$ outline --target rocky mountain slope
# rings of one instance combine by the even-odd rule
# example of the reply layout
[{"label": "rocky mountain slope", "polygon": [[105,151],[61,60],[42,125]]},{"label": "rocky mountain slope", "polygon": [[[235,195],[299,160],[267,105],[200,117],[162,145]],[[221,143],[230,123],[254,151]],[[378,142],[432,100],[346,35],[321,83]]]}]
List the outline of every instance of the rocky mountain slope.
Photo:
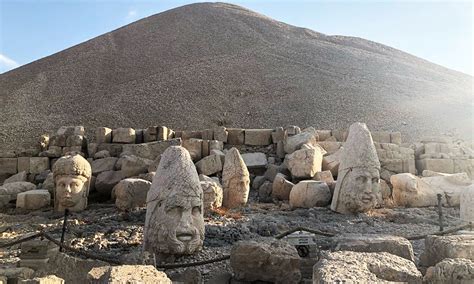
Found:
[{"label": "rocky mountain slope", "polygon": [[15,147],[23,143],[33,143],[40,134],[57,129],[60,125],[84,125],[87,129],[98,126],[143,128],[152,125],[164,125],[176,129],[200,129],[220,124],[250,128],[283,126],[288,125],[313,126],[319,129],[345,128],[355,121],[365,121],[373,130],[400,130],[408,140],[423,135],[450,132],[467,139],[472,139],[473,102],[472,97],[472,77],[440,66],[384,45],[358,38],[326,35],[302,28],[287,25],[238,6],[221,3],[203,3],[184,6],[148,17],[60,52],[0,75],[0,148]]}]

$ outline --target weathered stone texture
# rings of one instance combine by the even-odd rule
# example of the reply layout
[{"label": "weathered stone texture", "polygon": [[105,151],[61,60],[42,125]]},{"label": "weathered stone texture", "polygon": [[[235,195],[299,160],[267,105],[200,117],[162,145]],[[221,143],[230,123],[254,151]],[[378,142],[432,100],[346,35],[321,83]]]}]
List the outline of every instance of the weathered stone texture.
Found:
[{"label": "weathered stone texture", "polygon": [[223,206],[230,209],[246,205],[248,199],[250,179],[248,170],[239,152],[236,148],[232,148],[227,153],[225,157],[225,161],[222,174],[223,190]]}]

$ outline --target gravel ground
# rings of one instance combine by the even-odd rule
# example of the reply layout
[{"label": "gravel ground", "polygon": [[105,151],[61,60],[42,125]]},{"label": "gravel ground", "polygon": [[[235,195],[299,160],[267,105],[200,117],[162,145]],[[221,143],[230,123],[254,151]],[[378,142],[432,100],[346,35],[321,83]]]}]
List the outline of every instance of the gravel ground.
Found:
[{"label": "gravel ground", "polygon": [[[214,214],[206,218],[206,236],[203,250],[195,255],[177,258],[174,262],[189,262],[205,260],[229,254],[233,243],[240,240],[252,240],[265,241],[280,233],[292,228],[302,226],[336,234],[343,233],[377,233],[404,236],[410,236],[438,231],[438,216],[436,208],[389,209],[377,209],[367,214],[349,215],[336,214],[327,208],[320,208],[289,210],[287,203],[273,204],[257,203],[251,194],[251,201],[247,207],[239,211],[230,211],[224,215]],[[144,208],[128,213],[121,213],[111,204],[91,204],[86,211],[72,214],[69,218],[66,243],[76,248],[103,256],[109,256],[128,264],[153,263],[142,255],[141,248],[145,215]],[[52,213],[51,209],[26,214],[12,208],[0,214],[0,230],[1,242],[6,242],[37,230],[47,228],[53,231],[56,239],[60,239],[62,216]],[[232,273],[228,260],[196,267],[205,281],[227,272]],[[459,225],[459,210],[455,208],[444,208],[446,227]],[[18,246],[15,246],[1,254],[0,263],[4,265],[17,263]],[[417,262],[424,247],[423,241],[412,241]],[[322,249],[328,249],[330,245],[330,238],[318,236],[318,246]],[[170,276],[182,275],[185,269],[166,269],[165,272]]]},{"label": "gravel ground", "polygon": [[401,131],[406,141],[411,142],[423,135],[453,134],[457,137],[472,140],[472,76],[451,70],[387,46],[359,38],[327,35],[282,23],[238,6],[222,3],[200,3],[185,6],[148,17],[65,50],[0,75],[0,148],[15,148],[20,145],[33,145],[40,134],[56,131],[61,125],[84,125],[92,133],[97,126],[143,128],[153,125],[165,125],[176,130],[204,129],[218,125],[248,128],[270,128],[292,124],[302,127],[314,126],[318,129],[342,129],[357,121],[365,122],[373,130]]}]

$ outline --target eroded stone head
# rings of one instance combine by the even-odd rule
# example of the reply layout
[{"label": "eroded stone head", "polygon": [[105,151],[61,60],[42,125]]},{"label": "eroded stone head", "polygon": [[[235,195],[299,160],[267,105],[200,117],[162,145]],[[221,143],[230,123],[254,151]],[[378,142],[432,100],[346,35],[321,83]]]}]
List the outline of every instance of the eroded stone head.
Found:
[{"label": "eroded stone head", "polygon": [[55,187],[54,194],[54,209],[58,212],[62,212],[66,209],[73,211],[79,211],[84,210],[87,206],[87,198],[89,191],[90,180],[92,174],[91,167],[88,161],[78,154],[73,156],[64,156],[57,160],[53,167],[53,174]]},{"label": "eroded stone head", "polygon": [[338,178],[331,206],[331,209],[340,213],[349,213],[366,212],[374,208],[377,203],[377,196],[380,191],[380,165],[370,132],[364,123],[355,123],[349,128],[349,133],[342,155],[338,173]]},{"label": "eroded stone head", "polygon": [[158,168],[149,192],[147,196],[147,208],[144,237],[144,249],[155,254],[170,255],[176,255],[191,254],[201,249],[203,244],[204,237],[203,194],[196,169],[191,159],[189,152],[185,148],[177,146],[173,146],[168,148],[163,154]]}]

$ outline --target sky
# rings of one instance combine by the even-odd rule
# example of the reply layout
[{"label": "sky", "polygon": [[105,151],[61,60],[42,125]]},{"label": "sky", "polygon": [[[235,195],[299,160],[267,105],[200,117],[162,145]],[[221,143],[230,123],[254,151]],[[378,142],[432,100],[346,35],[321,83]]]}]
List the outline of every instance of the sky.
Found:
[{"label": "sky", "polygon": [[[473,23],[474,5],[470,0],[460,1],[386,1],[382,0],[336,1],[248,0],[244,1],[225,1],[242,6],[280,21],[293,25],[307,28],[330,35],[356,36],[388,45],[449,68],[473,75]],[[105,0],[41,0],[0,0],[0,74],[7,71],[55,53],[145,17],[177,7],[200,1],[175,1],[167,0],[145,1]]]}]

